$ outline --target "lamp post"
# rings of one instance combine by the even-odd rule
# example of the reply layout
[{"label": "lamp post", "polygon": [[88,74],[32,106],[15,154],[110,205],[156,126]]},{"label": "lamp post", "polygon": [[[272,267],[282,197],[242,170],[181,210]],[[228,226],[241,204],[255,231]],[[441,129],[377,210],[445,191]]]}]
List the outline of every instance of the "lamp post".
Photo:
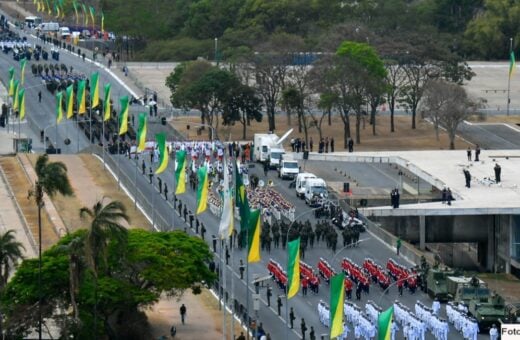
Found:
[{"label": "lamp post", "polygon": [[214,47],[215,57],[214,55],[215,62],[218,68],[219,63],[218,54],[218,39],[219,38],[215,37],[215,49]]}]

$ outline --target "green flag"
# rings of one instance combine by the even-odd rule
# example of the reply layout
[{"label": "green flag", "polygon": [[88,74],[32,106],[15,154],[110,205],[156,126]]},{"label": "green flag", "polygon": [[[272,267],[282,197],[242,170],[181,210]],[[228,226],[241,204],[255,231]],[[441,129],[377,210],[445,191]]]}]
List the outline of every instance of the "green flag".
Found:
[{"label": "green flag", "polygon": [[81,79],[78,83],[77,96],[77,106],[78,114],[82,114],[86,113],[85,94],[86,85],[86,81]]},{"label": "green flag", "polygon": [[62,102],[62,93],[61,91],[56,94],[56,121],[58,125],[61,121],[63,117]]},{"label": "green flag", "polygon": [[20,120],[23,120],[25,116],[25,91],[24,89],[20,89],[19,92],[19,104],[19,112]]},{"label": "green flag", "polygon": [[98,72],[94,72],[91,76],[90,89],[91,87],[90,95],[91,93],[91,108],[96,108],[99,104],[99,74]]},{"label": "green flag", "polygon": [[208,191],[209,187],[207,166],[203,166],[198,169],[197,174],[198,178],[197,199],[197,204],[196,215],[200,214],[205,211],[207,207]]},{"label": "green flag", "polygon": [[287,298],[290,299],[298,293],[300,285],[300,270],[299,266],[300,262],[300,238],[298,238],[288,243],[288,255],[287,276],[288,280],[287,289]]},{"label": "green flag", "polygon": [[391,338],[391,330],[393,314],[393,306],[390,307],[390,308],[383,312],[379,314],[378,319],[378,340],[390,340]]},{"label": "green flag", "polygon": [[184,150],[180,150],[176,152],[176,162],[175,177],[175,181],[176,187],[175,194],[181,194],[185,192],[186,170],[185,171],[187,159],[186,158],[186,151]]},{"label": "green flag", "polygon": [[239,209],[241,221],[240,222],[241,230],[247,230],[249,224],[249,220],[250,210],[248,201],[247,196],[247,191],[242,179],[242,175],[239,173],[237,164],[235,162],[235,197],[236,205]]},{"label": "green flag", "polygon": [[247,259],[248,263],[257,262],[261,261],[260,250],[260,244],[261,222],[261,214],[259,209],[256,209],[250,212],[249,220],[248,241],[248,255]]},{"label": "green flag", "polygon": [[129,104],[129,100],[128,96],[123,96],[125,97],[120,98],[121,108],[121,112],[119,118],[119,135],[121,135],[125,134],[128,130],[128,120]]},{"label": "green flag", "polygon": [[[156,138],[157,148],[159,149],[160,159],[158,168],[157,168],[155,174],[159,174],[166,170],[168,163],[168,154],[166,144],[166,134],[164,133],[158,133],[160,134],[156,134]],[[146,113],[142,113],[143,114],[146,118]]]},{"label": "green flag", "polygon": [[144,151],[145,147],[146,138],[147,130],[147,122],[146,113],[140,113],[139,116],[139,122],[137,136],[137,152],[141,152]]},{"label": "green flag", "polygon": [[69,119],[73,117],[73,111],[74,97],[73,86],[72,84],[66,88],[66,113],[67,119]]},{"label": "green flag", "polygon": [[111,98],[111,87],[110,83],[107,83],[104,87],[105,91],[104,100],[104,106],[103,110],[104,114],[103,121],[106,121],[110,119],[111,113],[111,106],[110,102]]},{"label": "green flag", "polygon": [[20,85],[18,80],[15,80],[14,83],[13,103],[13,109],[14,111],[18,110],[19,98],[19,93]]},{"label": "green flag", "polygon": [[330,280],[330,338],[332,339],[340,336],[343,332],[344,299],[344,274],[343,273],[333,276]]},{"label": "green flag", "polygon": [[511,51],[510,56],[509,76],[509,78],[510,80],[515,71],[516,67],[516,65],[514,51]]},{"label": "green flag", "polygon": [[20,79],[21,77],[21,83],[23,86],[24,82],[24,77],[26,64],[28,59],[24,58],[20,60],[20,64],[21,74]]},{"label": "green flag", "polygon": [[9,96],[13,96],[14,94],[14,74],[15,70],[14,67],[10,67],[9,70],[9,79],[8,90],[8,94]]}]

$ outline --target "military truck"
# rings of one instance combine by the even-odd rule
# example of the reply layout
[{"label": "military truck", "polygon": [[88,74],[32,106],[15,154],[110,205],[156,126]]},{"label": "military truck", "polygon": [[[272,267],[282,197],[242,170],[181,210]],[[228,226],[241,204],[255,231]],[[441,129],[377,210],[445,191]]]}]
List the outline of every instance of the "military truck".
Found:
[{"label": "military truck", "polygon": [[452,277],[458,275],[458,272],[454,270],[446,268],[444,269],[432,268],[428,270],[426,277],[426,289],[429,296],[433,299],[437,298],[439,301],[444,302],[450,300],[450,295],[449,297],[446,281],[447,281],[447,277],[452,276]]},{"label": "military truck", "polygon": [[498,325],[500,321],[506,319],[507,313],[504,299],[500,296],[492,292],[483,281],[475,277],[447,277],[448,296],[453,296],[453,300],[459,303],[464,303],[468,308],[468,314],[472,315],[477,321],[481,330],[490,328],[494,324]]}]

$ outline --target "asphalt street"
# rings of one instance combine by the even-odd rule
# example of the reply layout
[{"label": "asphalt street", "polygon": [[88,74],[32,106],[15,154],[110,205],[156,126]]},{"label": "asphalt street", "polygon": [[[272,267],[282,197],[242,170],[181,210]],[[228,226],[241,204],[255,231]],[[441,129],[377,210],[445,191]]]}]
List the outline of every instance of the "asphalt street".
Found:
[{"label": "asphalt street", "polygon": [[[139,197],[146,213],[155,219],[158,228],[164,230],[181,229],[193,233],[175,212],[172,205],[173,173],[173,166],[171,161],[168,170],[160,177],[168,186],[170,193],[169,201],[165,201],[163,195],[159,195],[156,186],[149,183],[149,177],[141,174],[140,164],[123,156],[108,156],[112,169],[130,193]],[[301,318],[305,319],[308,328],[314,327],[317,335],[328,333],[328,329],[320,324],[316,308],[319,300],[329,301],[328,286],[322,284],[318,295],[310,294],[304,297],[300,294],[289,301],[289,307],[293,307],[296,315],[295,327],[286,338],[285,317],[284,309],[280,318],[276,313],[276,296],[285,294],[275,286],[273,290],[273,296],[270,309],[266,304],[265,288],[261,289],[261,306],[258,312],[258,319],[274,339],[300,339],[299,327]],[[365,258],[370,257],[383,267],[392,256],[396,261],[407,266],[412,265],[395,256],[395,251],[367,232],[361,235],[362,242],[359,247],[340,250],[341,254],[333,254],[325,246],[324,242],[316,244],[314,248],[306,251],[304,261],[316,268],[319,257],[325,257],[339,273],[340,261],[343,256],[349,256],[356,264],[361,264]],[[27,100],[27,113],[30,123],[22,125],[31,136],[39,136],[39,131],[47,128],[47,134],[54,143],[55,104],[54,97],[41,85],[41,81],[30,74],[31,60],[28,64],[26,78]],[[128,89],[116,81],[105,70],[63,51],[60,55],[60,63],[64,63],[68,66],[72,65],[76,71],[89,75],[94,71],[100,71],[100,89],[107,82],[111,82],[114,100],[129,93]],[[58,147],[64,147],[60,142],[67,137],[71,139],[71,143],[65,151],[73,152],[84,149],[89,144],[83,133],[77,130],[75,124],[71,123],[58,127]],[[262,261],[249,265],[249,281],[256,276],[265,276],[267,272],[266,266],[269,259],[274,259],[286,267],[286,253],[281,249],[273,249],[270,254],[262,253]],[[238,271],[239,260],[245,258],[245,252],[235,249],[234,254],[234,261],[230,263],[228,275],[235,278],[235,295],[242,305],[246,304],[246,286],[244,280],[239,280]],[[358,305],[364,308],[365,301],[372,300],[386,310],[398,296],[396,287],[392,287],[387,295],[381,293],[381,289],[371,285],[370,295],[364,295]],[[276,189],[285,197],[294,203],[296,208],[296,216],[310,210],[303,202],[295,197],[294,190],[288,187],[289,181],[280,181],[272,170],[268,177],[274,181]],[[208,211],[197,217],[207,228],[205,239],[211,247],[211,235],[217,234],[219,219]],[[417,299],[431,306],[431,301],[425,294],[419,293],[411,294],[407,290],[399,300],[412,309]],[[188,188],[186,194],[180,195],[179,199],[188,206],[192,212],[195,208],[195,193]],[[0,54],[0,63],[6,71],[9,66],[18,67],[18,62],[14,61],[10,55]],[[382,179],[386,176],[374,173],[372,181],[386,181],[390,183],[393,179]],[[153,124],[148,128],[151,136],[163,127],[157,124]],[[451,328],[449,339],[461,339],[461,335]],[[312,213],[307,213],[300,220],[310,219],[315,224]],[[42,102],[38,103],[37,94],[40,88],[42,92]],[[2,72],[0,78],[6,83],[7,72]],[[139,112],[143,107],[134,107],[133,112]],[[402,339],[402,332],[398,332],[398,338]],[[251,315],[253,303],[250,297]],[[430,333],[426,339],[433,339]],[[261,171],[258,166],[254,171]],[[284,307],[288,302],[283,300]],[[228,287],[232,286],[228,279]],[[150,160],[145,157],[148,165]],[[366,182],[371,181],[367,176]],[[248,293],[253,290],[251,286]]]},{"label": "asphalt street", "polygon": [[459,126],[459,130],[458,134],[475,144],[479,144],[482,149],[516,149],[520,148],[520,128],[517,129],[509,127],[504,124],[492,124],[464,123]]}]

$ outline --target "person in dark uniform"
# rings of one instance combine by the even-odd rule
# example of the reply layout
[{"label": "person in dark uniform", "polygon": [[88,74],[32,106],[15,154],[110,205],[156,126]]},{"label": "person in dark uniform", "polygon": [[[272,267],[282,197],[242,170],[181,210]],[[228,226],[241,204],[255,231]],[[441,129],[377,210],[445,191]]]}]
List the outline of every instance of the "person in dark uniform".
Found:
[{"label": "person in dark uniform", "polygon": [[348,143],[348,149],[351,154],[353,151],[353,149],[354,143],[352,138],[349,138]]},{"label": "person in dark uniform", "polygon": [[467,157],[468,161],[471,161],[472,159],[472,151],[470,147],[468,147],[467,150]]},{"label": "person in dark uniform", "polygon": [[496,183],[500,183],[501,181],[501,168],[499,164],[497,163],[496,162],[494,169],[495,175],[495,179]]},{"label": "person in dark uniform", "polygon": [[471,175],[468,169],[464,169],[463,172],[465,177],[466,187],[470,189]]},{"label": "person in dark uniform", "polygon": [[153,176],[153,170],[151,166],[149,169],[149,180],[151,185],[152,183],[153,178],[154,174]]},{"label": "person in dark uniform", "polygon": [[307,328],[304,318],[302,318],[301,323],[301,327],[302,339],[305,340],[306,338],[306,334]]},{"label": "person in dark uniform", "polygon": [[282,301],[280,296],[278,296],[277,301],[277,306],[278,316],[282,315],[281,314]]},{"label": "person in dark uniform", "polygon": [[331,137],[330,142],[330,150],[332,154],[334,151],[334,139],[335,138]]},{"label": "person in dark uniform", "polygon": [[168,190],[167,183],[165,183],[164,186],[164,196],[166,201],[168,201]]},{"label": "person in dark uniform", "polygon": [[142,165],[142,175],[145,175],[146,165],[144,160],[143,158]]},{"label": "person in dark uniform", "polygon": [[157,178],[158,182],[159,194],[162,194],[162,181],[160,177]]},{"label": "person in dark uniform", "polygon": [[479,145],[477,143],[475,153],[475,161],[478,162],[479,160],[479,158],[481,150]]},{"label": "person in dark uniform", "polygon": [[215,235],[212,235],[212,242],[213,246],[213,250],[216,254],[217,238]]},{"label": "person in dark uniform", "polygon": [[293,307],[291,307],[289,315],[290,324],[290,328],[293,329],[294,322],[295,318]]},{"label": "person in dark uniform", "polygon": [[266,293],[267,301],[267,306],[270,307],[270,299],[272,295],[272,289],[269,285],[268,283],[267,285]]},{"label": "person in dark uniform", "polygon": [[245,267],[243,263],[243,261],[241,258],[240,261],[239,269],[240,275],[240,279],[243,280],[244,270],[245,272]]}]

